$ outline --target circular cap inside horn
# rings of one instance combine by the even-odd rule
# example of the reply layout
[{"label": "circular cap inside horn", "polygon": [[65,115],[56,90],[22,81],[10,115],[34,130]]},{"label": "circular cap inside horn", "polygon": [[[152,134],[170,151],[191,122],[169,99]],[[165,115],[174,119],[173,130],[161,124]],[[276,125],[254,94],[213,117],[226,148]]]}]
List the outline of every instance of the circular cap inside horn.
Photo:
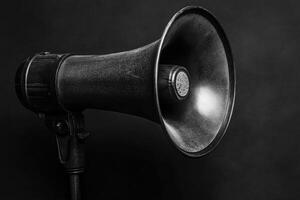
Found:
[{"label": "circular cap inside horn", "polygon": [[182,99],[188,96],[190,86],[190,82],[189,78],[188,73],[184,68],[182,69],[179,68],[174,74],[174,77],[172,81],[172,84],[176,94],[177,94],[178,98],[182,98]]},{"label": "circular cap inside horn", "polygon": [[[234,102],[235,88],[235,82],[233,61],[228,41],[221,27],[212,14],[205,10],[199,7],[186,7],[175,14],[167,26],[164,32],[161,40],[156,63],[156,70],[155,85],[157,106],[161,121],[165,129],[172,140],[179,149],[186,154],[192,156],[200,156],[208,152],[214,148],[224,134],[230,119]],[[159,88],[160,70],[166,65],[183,66],[188,72],[179,72],[175,78],[175,87],[176,91],[179,96],[184,96],[189,93],[187,97],[180,101],[169,101],[162,98],[164,90]]]}]

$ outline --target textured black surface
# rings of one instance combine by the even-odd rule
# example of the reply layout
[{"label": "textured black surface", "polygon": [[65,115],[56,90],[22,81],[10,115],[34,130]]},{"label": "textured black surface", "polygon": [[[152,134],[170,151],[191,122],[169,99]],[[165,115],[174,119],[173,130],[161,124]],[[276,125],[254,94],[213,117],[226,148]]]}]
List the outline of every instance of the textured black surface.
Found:
[{"label": "textured black surface", "polygon": [[86,111],[86,126],[94,135],[87,140],[87,173],[85,179],[88,199],[238,199],[299,199],[300,169],[299,125],[300,101],[299,64],[300,2],[295,1],[219,1],[215,0],[199,1],[77,1],[11,1],[2,3],[0,15],[1,25],[1,57],[0,80],[1,102],[0,107],[1,133],[2,137],[0,142],[1,162],[0,199],[64,199],[68,190],[68,177],[64,177],[57,158],[55,139],[40,120],[18,102],[14,89],[14,76],[19,63],[29,55],[45,50],[59,53],[68,52],[92,54],[101,54],[132,49],[149,43],[158,38],[169,19],[178,9],[189,4],[201,5],[212,11],[223,25],[231,43],[237,70],[237,98],[232,120],[226,135],[216,150],[209,155],[199,159],[191,159],[183,156],[170,144],[157,124],[138,118],[102,111]]},{"label": "textured black surface", "polygon": [[19,99],[24,106],[29,109],[37,113],[49,113],[53,112],[55,113],[62,112],[62,110],[59,106],[56,100],[55,84],[55,80],[56,72],[60,62],[65,56],[59,55],[52,55],[48,53],[37,53],[37,54],[26,59],[26,61],[21,64],[16,73],[15,80],[16,93]]},{"label": "textured black surface", "polygon": [[148,119],[158,121],[154,92],[154,71],[155,61],[158,49],[159,41],[156,42],[141,48],[129,51],[106,55],[73,55],[67,58],[62,62],[57,75],[57,92],[58,100],[67,110],[74,110],[90,108],[93,109],[100,109],[125,113],[141,116]]}]

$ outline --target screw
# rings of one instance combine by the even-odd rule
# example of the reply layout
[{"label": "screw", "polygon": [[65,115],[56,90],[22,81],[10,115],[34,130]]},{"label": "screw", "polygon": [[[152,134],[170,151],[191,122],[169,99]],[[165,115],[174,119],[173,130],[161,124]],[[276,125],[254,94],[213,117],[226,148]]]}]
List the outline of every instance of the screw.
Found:
[{"label": "screw", "polygon": [[56,126],[56,128],[57,132],[61,135],[66,135],[68,131],[68,127],[67,123],[63,122],[57,122],[55,126]]},{"label": "screw", "polygon": [[38,113],[38,118],[41,119],[45,119],[45,114],[43,113]]},{"label": "screw", "polygon": [[44,52],[39,53],[42,55],[47,55],[51,53],[46,51]]},{"label": "screw", "polygon": [[84,140],[90,136],[90,132],[88,132],[83,130],[81,131],[77,134],[77,135],[80,140]]}]

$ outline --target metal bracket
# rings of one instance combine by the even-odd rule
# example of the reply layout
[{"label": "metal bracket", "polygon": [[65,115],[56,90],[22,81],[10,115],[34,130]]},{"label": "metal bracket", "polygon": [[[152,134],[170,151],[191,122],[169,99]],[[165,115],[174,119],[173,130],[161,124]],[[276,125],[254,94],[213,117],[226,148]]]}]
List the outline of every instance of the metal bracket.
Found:
[{"label": "metal bracket", "polygon": [[48,128],[56,134],[56,138],[57,144],[59,161],[63,166],[66,173],[70,175],[70,189],[71,199],[75,199],[77,200],[82,199],[79,184],[79,175],[84,172],[85,168],[85,156],[84,145],[86,138],[91,134],[84,129],[84,116],[80,113],[73,113],[70,112],[57,115],[45,115],[45,122]]},{"label": "metal bracket", "polygon": [[58,155],[60,163],[64,166],[66,172],[71,173],[80,173],[84,171],[84,165],[85,161],[84,157],[84,142],[86,138],[90,135],[89,132],[85,131],[84,126],[84,119],[82,113],[67,113],[59,115],[45,115],[45,122],[48,128],[52,131],[56,133],[56,138],[58,151]]}]

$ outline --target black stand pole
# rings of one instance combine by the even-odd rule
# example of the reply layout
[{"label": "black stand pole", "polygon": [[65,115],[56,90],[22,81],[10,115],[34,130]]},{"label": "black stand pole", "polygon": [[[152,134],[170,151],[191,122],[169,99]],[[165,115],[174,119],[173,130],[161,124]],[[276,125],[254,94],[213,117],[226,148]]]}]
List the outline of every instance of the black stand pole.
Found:
[{"label": "black stand pole", "polygon": [[81,200],[82,198],[80,181],[80,175],[78,174],[70,174],[70,192],[71,200]]},{"label": "black stand pole", "polygon": [[70,200],[83,200],[81,188],[80,178],[85,169],[85,160],[84,143],[85,139],[89,136],[89,133],[85,131],[84,126],[84,119],[82,113],[66,113],[59,115],[46,115],[46,123],[49,129],[56,133],[56,139],[57,143],[59,160],[69,177],[70,185]]}]

